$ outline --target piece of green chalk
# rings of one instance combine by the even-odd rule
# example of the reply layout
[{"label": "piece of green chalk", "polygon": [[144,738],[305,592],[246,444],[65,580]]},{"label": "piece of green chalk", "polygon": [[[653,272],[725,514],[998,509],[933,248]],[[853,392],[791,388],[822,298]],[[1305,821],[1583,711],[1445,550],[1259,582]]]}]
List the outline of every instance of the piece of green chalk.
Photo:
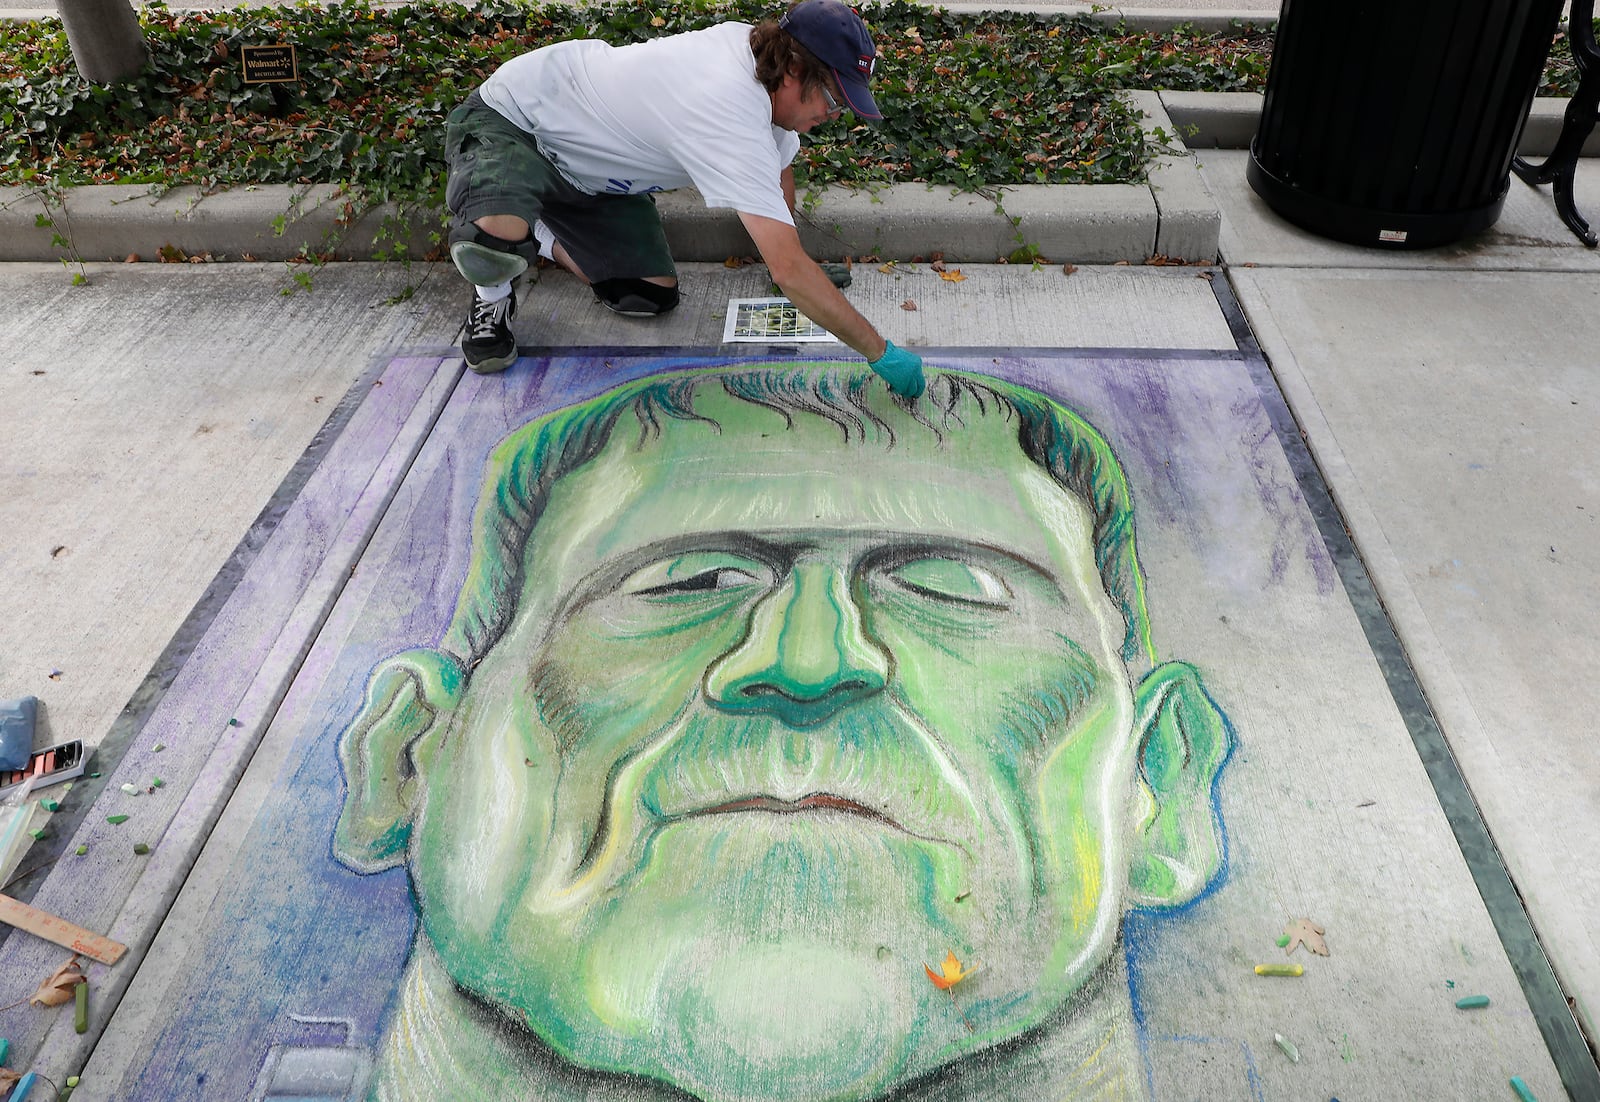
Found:
[{"label": "piece of green chalk", "polygon": [[1510,1085],[1517,1095],[1521,1102],[1537,1102],[1537,1098],[1522,1080],[1517,1075],[1510,1078]]},{"label": "piece of green chalk", "polygon": [[9,1040],[4,1038],[0,1038],[0,1065],[4,1065],[9,1053]]},{"label": "piece of green chalk", "polygon": [[1289,935],[1285,934],[1276,939],[1276,945],[1281,948],[1283,947],[1287,947],[1290,941]]},{"label": "piece of green chalk", "polygon": [[149,854],[150,848],[146,843],[136,843],[133,848],[135,854],[141,856]]},{"label": "piece of green chalk", "polygon": [[106,821],[111,824],[116,825],[126,822],[130,817],[126,814],[115,814],[106,817]]},{"label": "piece of green chalk", "polygon": [[1284,964],[1274,963],[1270,964],[1259,964],[1254,967],[1255,974],[1265,976],[1298,977],[1303,975],[1304,969],[1300,963]]},{"label": "piece of green chalk", "polygon": [[1459,998],[1454,1005],[1459,1009],[1477,1009],[1486,1007],[1490,1005],[1490,998],[1485,995],[1476,995]]},{"label": "piece of green chalk", "polygon": [[68,1076],[66,1080],[66,1086],[73,1088],[77,1087],[80,1082],[80,1077],[76,1075]]},{"label": "piece of green chalk", "polygon": [[75,851],[77,856],[82,856],[87,854],[88,850],[87,844],[80,844]]},{"label": "piece of green chalk", "polygon": [[151,787],[160,788],[164,786],[164,781],[158,776],[153,778]]},{"label": "piece of green chalk", "polygon": [[1301,1059],[1296,1046],[1281,1034],[1274,1033],[1274,1044],[1294,1063],[1298,1063]]},{"label": "piece of green chalk", "polygon": [[88,985],[85,981],[75,985],[75,1015],[74,1026],[77,1033],[82,1034],[86,1032],[88,1027]]},{"label": "piece of green chalk", "polygon": [[44,838],[46,831],[44,827],[42,827],[28,831],[28,833],[36,840],[40,840]]},{"label": "piece of green chalk", "polygon": [[162,752],[165,748],[165,744],[157,742],[153,747],[153,752]]},{"label": "piece of green chalk", "polygon": [[57,812],[60,807],[59,801],[51,799],[41,801],[41,807],[48,812]]}]

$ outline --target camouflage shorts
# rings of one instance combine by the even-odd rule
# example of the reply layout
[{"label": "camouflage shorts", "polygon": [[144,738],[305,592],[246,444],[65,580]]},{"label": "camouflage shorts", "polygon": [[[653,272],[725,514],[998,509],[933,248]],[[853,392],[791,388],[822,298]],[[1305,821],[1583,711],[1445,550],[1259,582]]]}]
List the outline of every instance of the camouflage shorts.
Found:
[{"label": "camouflage shorts", "polygon": [[445,202],[457,221],[470,223],[489,215],[516,215],[531,224],[541,218],[587,277],[594,282],[611,279],[675,275],[675,269],[654,200],[648,195],[589,194],[573,185],[538,147],[533,137],[481,102],[475,93],[447,119],[445,154],[449,170]]}]

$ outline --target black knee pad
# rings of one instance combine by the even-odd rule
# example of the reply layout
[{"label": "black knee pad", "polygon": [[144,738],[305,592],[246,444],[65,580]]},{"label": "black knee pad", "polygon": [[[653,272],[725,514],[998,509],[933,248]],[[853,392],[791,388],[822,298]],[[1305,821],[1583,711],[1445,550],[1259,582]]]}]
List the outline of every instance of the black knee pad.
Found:
[{"label": "black knee pad", "polygon": [[449,237],[450,255],[457,268],[468,281],[483,286],[491,286],[514,279],[539,261],[538,244],[530,233],[523,241],[515,242],[488,233],[469,221],[457,217],[452,222]]},{"label": "black knee pad", "polygon": [[667,287],[639,278],[626,277],[593,282],[592,289],[601,302],[614,312],[628,316],[643,317],[664,314],[679,305],[680,297],[677,286]]}]

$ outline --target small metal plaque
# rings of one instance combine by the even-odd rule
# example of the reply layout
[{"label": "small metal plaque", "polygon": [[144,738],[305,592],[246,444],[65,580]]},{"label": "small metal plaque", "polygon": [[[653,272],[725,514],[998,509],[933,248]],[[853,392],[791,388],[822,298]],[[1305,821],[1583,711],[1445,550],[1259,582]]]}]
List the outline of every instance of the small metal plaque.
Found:
[{"label": "small metal plaque", "polygon": [[295,46],[288,44],[269,45],[244,45],[239,48],[243,67],[243,79],[245,83],[284,83],[295,82],[298,78]]}]

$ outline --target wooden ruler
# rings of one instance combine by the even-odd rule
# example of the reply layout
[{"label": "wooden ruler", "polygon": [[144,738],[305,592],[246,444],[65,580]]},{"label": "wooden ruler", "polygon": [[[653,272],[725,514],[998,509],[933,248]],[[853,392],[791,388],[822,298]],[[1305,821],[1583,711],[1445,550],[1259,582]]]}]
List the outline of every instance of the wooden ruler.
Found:
[{"label": "wooden ruler", "polygon": [[0,921],[108,965],[115,964],[126,951],[126,946],[76,925],[47,912],[0,893]]}]

